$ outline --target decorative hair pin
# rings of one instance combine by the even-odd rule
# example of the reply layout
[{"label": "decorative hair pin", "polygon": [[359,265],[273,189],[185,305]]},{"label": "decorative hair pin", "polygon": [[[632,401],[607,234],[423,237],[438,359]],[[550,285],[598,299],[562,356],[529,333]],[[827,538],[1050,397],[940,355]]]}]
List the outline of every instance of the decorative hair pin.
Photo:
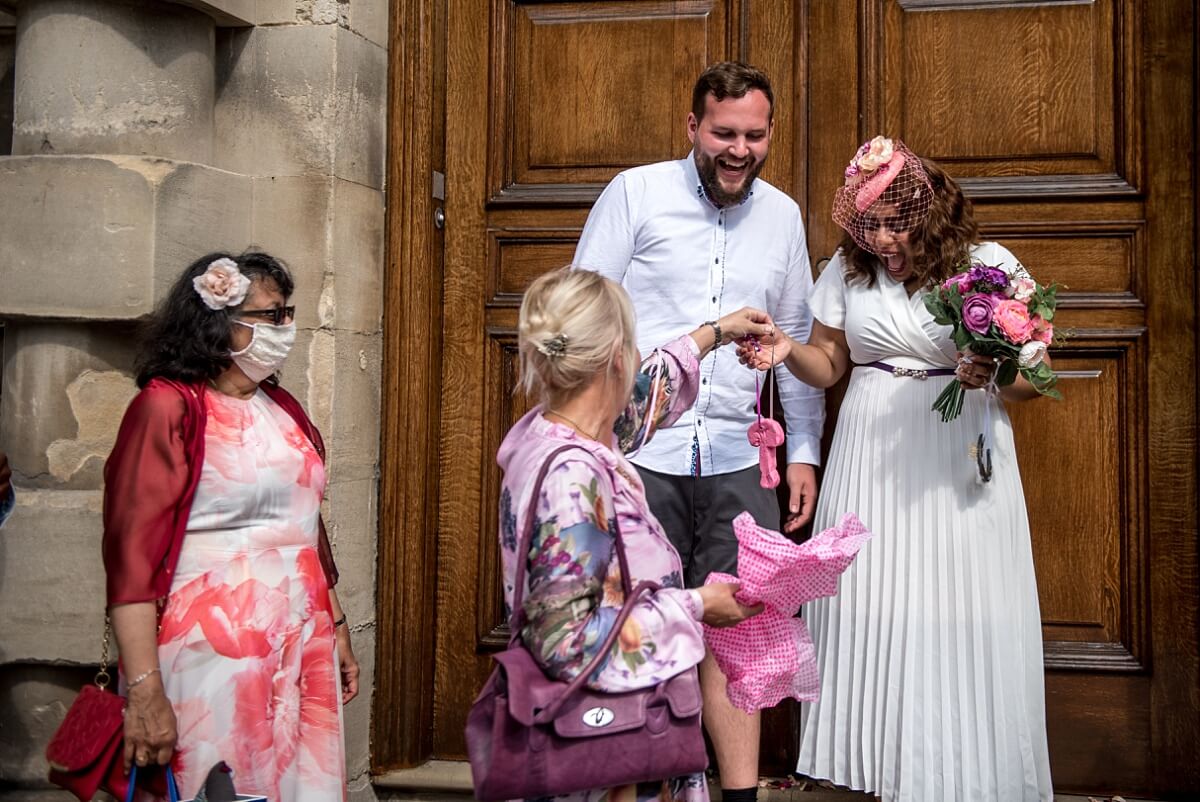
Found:
[{"label": "decorative hair pin", "polygon": [[568,338],[565,334],[561,332],[537,344],[537,350],[544,355],[551,359],[557,359],[565,355],[568,342]]},{"label": "decorative hair pin", "polygon": [[868,178],[878,170],[887,171],[895,153],[895,146],[892,139],[881,136],[876,136],[861,146],[845,170],[844,175],[847,185],[856,184]]},{"label": "decorative hair pin", "polygon": [[194,288],[209,309],[218,310],[241,304],[245,299],[251,284],[249,278],[242,274],[235,261],[227,257],[222,257],[211,262],[204,273],[193,280]]}]

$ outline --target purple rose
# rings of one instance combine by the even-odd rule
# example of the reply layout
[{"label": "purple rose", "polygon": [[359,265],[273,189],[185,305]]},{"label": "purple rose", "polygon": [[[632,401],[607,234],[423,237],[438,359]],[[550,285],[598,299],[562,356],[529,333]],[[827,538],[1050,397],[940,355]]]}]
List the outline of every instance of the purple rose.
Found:
[{"label": "purple rose", "polygon": [[986,334],[991,327],[993,314],[996,302],[995,298],[990,295],[982,293],[977,293],[966,298],[963,303],[962,312],[963,323],[968,330],[978,334]]}]

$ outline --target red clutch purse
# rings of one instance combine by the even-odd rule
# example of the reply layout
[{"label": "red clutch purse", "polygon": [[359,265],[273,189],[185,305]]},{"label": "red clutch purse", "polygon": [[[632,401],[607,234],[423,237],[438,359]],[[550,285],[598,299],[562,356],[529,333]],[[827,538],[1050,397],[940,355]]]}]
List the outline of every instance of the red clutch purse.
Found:
[{"label": "red clutch purse", "polygon": [[89,802],[100,787],[119,798],[124,798],[128,783],[121,764],[125,699],[97,685],[87,685],[80,692],[69,709],[65,718],[46,748],[46,756],[50,766],[49,781],[73,793],[83,802]]},{"label": "red clutch purse", "polygon": [[[50,766],[49,781],[76,795],[82,802],[90,802],[99,788],[120,799],[126,798],[130,780],[123,770],[122,755],[125,698],[105,689],[111,679],[107,669],[111,627],[106,620],[100,668],[93,684],[86,685],[76,697],[61,724],[48,744],[45,753]],[[142,784],[160,795],[165,793],[166,786],[162,772],[155,772]]]}]

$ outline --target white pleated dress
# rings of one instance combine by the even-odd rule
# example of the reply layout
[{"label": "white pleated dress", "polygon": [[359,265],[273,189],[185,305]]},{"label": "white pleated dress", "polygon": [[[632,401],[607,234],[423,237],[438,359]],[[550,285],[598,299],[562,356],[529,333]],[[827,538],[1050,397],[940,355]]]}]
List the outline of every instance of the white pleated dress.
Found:
[{"label": "white pleated dress", "polygon": [[[1017,802],[1052,799],[1046,733],[1040,617],[1028,522],[1010,423],[1000,400],[991,400],[993,478],[982,484],[969,449],[984,428],[986,396],[982,391],[968,391],[961,416],[948,424],[929,408],[952,377],[908,378],[863,365],[877,361],[908,368],[953,368],[956,352],[949,328],[937,325],[924,307],[922,291],[911,296],[882,270],[874,287],[846,283],[840,255],[829,263],[815,286],[811,302],[814,317],[827,326],[845,331],[854,364],[819,496],[815,525],[818,532],[853,511],[875,534],[841,578],[837,595],[804,606],[821,675],[821,700],[803,705],[798,773],[881,796],[884,802]],[[1018,263],[1010,252],[993,242],[975,247],[974,259],[1011,271]]]}]

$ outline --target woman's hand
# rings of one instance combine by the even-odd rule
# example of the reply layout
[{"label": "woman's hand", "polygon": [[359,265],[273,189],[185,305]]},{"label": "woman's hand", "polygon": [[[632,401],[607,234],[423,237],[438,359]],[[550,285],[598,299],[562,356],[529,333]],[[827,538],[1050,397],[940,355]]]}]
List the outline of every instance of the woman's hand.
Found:
[{"label": "woman's hand", "polygon": [[335,633],[339,658],[339,664],[342,687],[342,701],[345,705],[358,695],[358,679],[360,671],[359,665],[352,649],[348,625],[344,624],[336,629]]},{"label": "woman's hand", "polygon": [[774,323],[766,312],[750,307],[745,307],[721,318],[717,321],[722,331],[722,344],[734,341],[740,341],[748,337],[768,337],[774,333],[775,329]]},{"label": "woman's hand", "polygon": [[742,604],[736,600],[735,594],[740,588],[739,582],[723,583],[717,582],[697,588],[704,603],[703,623],[713,627],[726,627],[733,626],[761,612],[765,607],[761,604],[750,607]]},{"label": "woman's hand", "polygon": [[766,370],[784,362],[791,350],[793,342],[786,334],[777,330],[771,334],[752,338],[746,338],[738,344],[737,353],[740,363],[756,370]]},{"label": "woman's hand", "polygon": [[124,751],[123,760],[124,770],[128,774],[132,760],[140,767],[154,764],[164,765],[170,762],[177,740],[177,724],[173,708],[165,695],[160,675],[155,673],[128,690],[127,704],[124,716]]},{"label": "woman's hand", "polygon": [[967,351],[957,353],[957,366],[955,370],[955,377],[965,389],[981,389],[989,383],[997,368],[997,362],[992,356],[976,354]]}]

